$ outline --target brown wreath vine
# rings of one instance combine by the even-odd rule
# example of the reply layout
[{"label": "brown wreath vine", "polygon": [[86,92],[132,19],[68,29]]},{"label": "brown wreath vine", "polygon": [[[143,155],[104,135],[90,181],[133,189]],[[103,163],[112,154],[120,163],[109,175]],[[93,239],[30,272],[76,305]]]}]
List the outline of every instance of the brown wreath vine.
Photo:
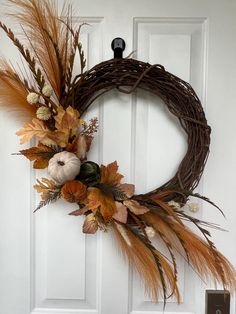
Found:
[{"label": "brown wreath vine", "polygon": [[[124,59],[113,59],[100,63],[80,76],[78,76],[79,80],[75,81],[73,93],[74,97],[73,106],[82,114],[86,111],[96,98],[113,89],[116,89],[123,93],[131,94],[138,88],[152,93],[161,98],[171,113],[179,119],[180,123],[187,135],[188,143],[188,147],[187,152],[179,166],[177,172],[173,178],[160,187],[146,194],[146,196],[150,196],[164,189],[192,191],[195,189],[199,182],[209,153],[210,135],[211,130],[207,123],[201,103],[198,97],[190,84],[182,80],[178,77],[166,71],[164,67],[158,64],[152,65],[133,59],[128,58]],[[179,195],[175,195],[174,199],[179,201]]]}]

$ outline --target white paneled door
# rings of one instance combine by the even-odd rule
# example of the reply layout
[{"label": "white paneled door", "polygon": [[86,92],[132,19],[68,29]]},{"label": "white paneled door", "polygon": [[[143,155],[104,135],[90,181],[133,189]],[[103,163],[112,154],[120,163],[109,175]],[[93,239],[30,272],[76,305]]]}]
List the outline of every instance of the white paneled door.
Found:
[{"label": "white paneled door", "polygon": [[[126,43],[125,57],[133,51],[133,57],[150,63],[160,63],[168,70],[192,84],[203,103],[209,124],[213,127],[211,153],[198,191],[208,196],[223,208],[227,217],[226,221],[211,206],[200,203],[200,210],[192,215],[220,224],[230,232],[211,231],[217,246],[236,266],[236,213],[235,209],[236,169],[236,2],[231,0],[75,0],[75,22],[88,22],[88,26],[83,26],[81,38],[87,58],[87,68],[113,57],[111,42],[115,37],[122,37]],[[0,116],[0,272],[0,314],[143,314],[162,313],[163,303],[153,304],[145,294],[138,275],[132,272],[118,250],[110,234],[83,235],[81,231],[82,219],[66,215],[75,207],[62,202],[41,209],[37,214],[32,213],[38,200],[32,188],[36,177],[41,177],[44,173],[40,172],[34,173],[26,159],[11,154],[22,149],[14,134],[22,125],[8,113],[1,111]],[[131,96],[113,91],[102,97],[89,109],[87,116],[98,116],[100,128],[88,159],[101,163],[108,163],[117,160],[127,182],[136,183],[137,192],[146,192],[163,183],[172,177],[186,151],[186,138],[176,119],[170,115],[160,100],[146,93],[140,92]],[[179,282],[182,299],[179,305],[173,300],[169,300],[165,310],[167,314],[203,314],[205,305],[205,290],[213,287],[206,284],[179,257]],[[0,50],[1,54],[16,61],[20,58],[1,32],[0,39]],[[4,21],[5,3],[0,0],[0,11]],[[231,298],[231,314],[235,313],[235,298]]]}]

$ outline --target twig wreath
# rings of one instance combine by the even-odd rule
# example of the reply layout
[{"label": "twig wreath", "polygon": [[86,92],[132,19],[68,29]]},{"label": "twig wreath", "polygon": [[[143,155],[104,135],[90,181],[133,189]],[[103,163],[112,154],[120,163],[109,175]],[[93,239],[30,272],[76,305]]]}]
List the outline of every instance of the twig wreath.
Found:
[{"label": "twig wreath", "polygon": [[[108,60],[97,65],[88,71],[84,71],[86,62],[80,40],[81,24],[77,28],[72,25],[71,7],[65,5],[59,19],[54,1],[42,0],[7,0],[16,10],[11,14],[21,25],[27,42],[22,43],[5,24],[0,23],[0,27],[18,49],[28,67],[28,72],[21,70],[17,72],[10,63],[2,58],[0,72],[0,105],[19,111],[23,116],[25,124],[17,133],[23,145],[33,138],[38,139],[37,146],[21,150],[19,154],[23,155],[32,161],[35,169],[47,168],[50,178],[40,178],[34,187],[42,199],[35,211],[48,204],[61,198],[68,202],[75,204],[77,208],[70,215],[78,216],[84,215],[83,233],[94,234],[99,229],[104,231],[111,230],[116,238],[121,250],[142,278],[147,292],[154,302],[174,295],[179,303],[180,298],[177,281],[177,269],[176,254],[181,255],[195,270],[203,278],[221,284],[224,288],[235,289],[235,272],[231,264],[216,248],[206,227],[217,227],[186,214],[184,207],[190,196],[198,197],[219,208],[207,198],[193,192],[200,180],[209,152],[210,132],[201,103],[193,89],[189,84],[165,70],[162,65],[152,65],[129,58]],[[116,161],[106,165],[99,165],[87,159],[87,154],[98,126],[98,119],[94,118],[87,122],[82,119],[83,115],[96,98],[112,89],[116,89],[124,93],[132,93],[139,89],[151,92],[163,100],[170,112],[177,117],[188,138],[188,149],[174,177],[163,185],[145,194],[136,195],[134,184],[121,183],[123,177],[118,171],[118,165]],[[153,242],[155,237],[166,246],[168,254],[164,256]],[[76,58],[80,58],[81,72],[78,76],[72,75]],[[186,226],[185,221],[193,223],[202,236],[196,234]]]}]

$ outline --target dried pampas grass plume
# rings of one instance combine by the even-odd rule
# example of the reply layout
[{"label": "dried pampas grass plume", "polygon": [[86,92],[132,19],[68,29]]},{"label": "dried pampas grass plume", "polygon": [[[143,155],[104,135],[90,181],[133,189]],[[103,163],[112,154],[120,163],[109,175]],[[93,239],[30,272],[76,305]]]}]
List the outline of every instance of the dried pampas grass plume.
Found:
[{"label": "dried pampas grass plume", "polygon": [[0,106],[11,111],[16,111],[17,116],[24,119],[24,121],[32,120],[32,117],[34,117],[36,112],[36,108],[27,102],[28,91],[24,83],[19,76],[15,73],[13,69],[7,61],[2,59],[0,62]]},{"label": "dried pampas grass plume", "polygon": [[[201,222],[198,221],[197,225],[205,239],[204,239],[197,235],[185,225],[180,223],[172,217],[165,216],[150,212],[143,217],[146,222],[152,226],[160,236],[164,243],[168,246],[168,243],[171,243],[172,247],[175,251],[180,253],[199,275],[204,281],[222,285],[224,289],[228,289],[232,291],[236,289],[236,274],[234,269],[230,262],[216,249],[213,243],[210,239],[210,232],[200,226]],[[195,219],[183,213],[186,219],[188,218],[193,223]]]},{"label": "dried pampas grass plume", "polygon": [[156,302],[163,298],[164,302],[166,302],[166,299],[174,294],[179,304],[180,300],[179,290],[178,290],[176,277],[172,267],[165,257],[157,250],[150,244],[150,248],[141,241],[137,235],[136,235],[124,225],[121,225],[117,223],[112,223],[111,228],[119,246],[121,251],[128,260],[130,264],[137,272],[140,276],[144,284],[145,291],[150,297],[152,301]]},{"label": "dried pampas grass plume", "polygon": [[[72,22],[70,14],[71,12],[70,6],[65,4],[60,12],[58,13],[57,2],[53,0],[8,0],[8,4],[15,5],[11,7],[11,12],[14,8],[14,13],[10,13],[11,16],[22,25],[25,33],[29,41],[30,49],[33,53],[44,74],[51,85],[58,99],[60,100],[65,87],[64,85],[63,76],[65,76],[69,62],[70,54],[70,48],[73,49],[70,43],[71,39],[71,35],[66,24],[67,22],[70,26]],[[60,20],[60,16],[67,20],[65,24]]]}]

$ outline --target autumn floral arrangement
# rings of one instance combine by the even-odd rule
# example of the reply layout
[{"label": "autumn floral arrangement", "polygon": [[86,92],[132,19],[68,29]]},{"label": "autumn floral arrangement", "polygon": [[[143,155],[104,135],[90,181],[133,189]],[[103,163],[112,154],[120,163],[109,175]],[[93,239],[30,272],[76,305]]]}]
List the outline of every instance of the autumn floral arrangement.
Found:
[{"label": "autumn floral arrangement", "polygon": [[[35,211],[50,203],[55,202],[60,199],[75,204],[75,210],[69,214],[76,216],[84,215],[83,233],[94,234],[97,230],[112,231],[123,253],[142,278],[146,289],[153,301],[163,298],[165,302],[172,294],[180,301],[177,279],[177,269],[176,254],[181,255],[196,271],[202,278],[212,280],[216,283],[222,284],[224,288],[235,288],[235,273],[231,264],[215,247],[205,226],[217,227],[190,216],[183,210],[189,196],[199,197],[215,206],[210,200],[193,192],[200,179],[209,149],[209,138],[210,130],[199,100],[189,84],[169,73],[160,65],[153,66],[130,58],[106,61],[85,72],[86,61],[80,40],[81,24],[76,28],[72,23],[71,8],[66,4],[59,16],[54,1],[42,0],[7,0],[11,6],[11,15],[21,24],[25,39],[18,39],[10,28],[0,22],[0,27],[18,49],[23,59],[23,67],[17,72],[10,62],[2,59],[0,69],[0,105],[10,109],[17,110],[25,121],[23,127],[16,133],[21,139],[21,144],[25,144],[34,139],[36,144],[18,153],[33,161],[34,169],[47,169],[48,177],[38,179],[34,187],[42,199]],[[116,161],[106,165],[99,165],[89,160],[87,156],[95,134],[98,129],[98,121],[96,117],[86,122],[81,116],[97,96],[115,87],[122,92],[131,93],[137,88],[151,91],[163,99],[172,113],[177,116],[188,135],[189,149],[174,178],[164,185],[146,194],[135,195],[135,185],[122,182],[124,178],[118,171],[118,165]],[[165,256],[153,242],[154,237],[166,245],[167,251]],[[185,221],[191,222],[198,230],[202,236],[198,235],[185,225]],[[75,59],[80,59],[80,73],[74,73]],[[130,91],[124,88],[131,86]]]}]

